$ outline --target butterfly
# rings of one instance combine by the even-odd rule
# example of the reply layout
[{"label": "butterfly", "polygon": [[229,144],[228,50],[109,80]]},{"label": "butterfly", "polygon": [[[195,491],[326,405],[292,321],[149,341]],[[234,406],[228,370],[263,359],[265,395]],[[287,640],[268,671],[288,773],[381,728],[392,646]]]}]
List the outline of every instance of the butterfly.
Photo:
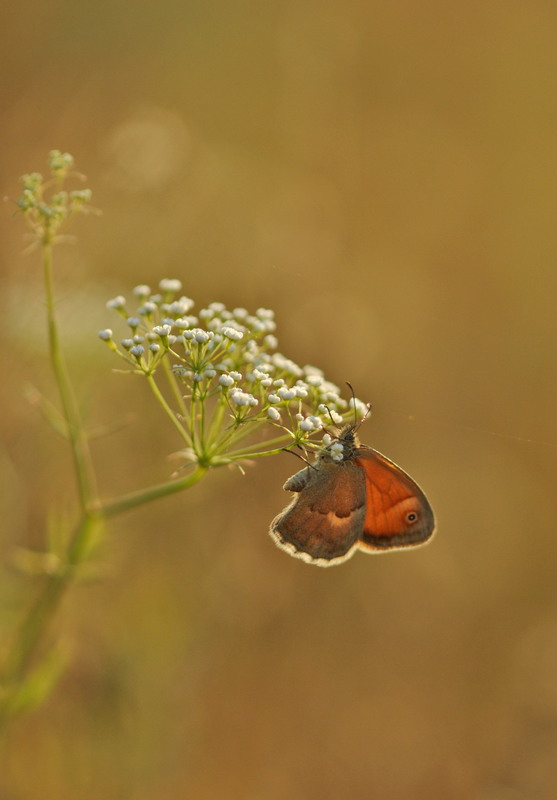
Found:
[{"label": "butterfly", "polygon": [[380,552],[421,545],[431,538],[435,529],[434,513],[424,493],[414,480],[393,462],[377,451],[360,443],[356,435],[357,424],[350,424],[340,430],[334,438],[334,445],[322,448],[314,462],[290,477],[283,486],[284,490],[296,493],[294,499],[271,523],[270,534],[278,546],[293,556],[315,565],[326,566],[338,564],[348,559],[357,549],[367,552]]}]

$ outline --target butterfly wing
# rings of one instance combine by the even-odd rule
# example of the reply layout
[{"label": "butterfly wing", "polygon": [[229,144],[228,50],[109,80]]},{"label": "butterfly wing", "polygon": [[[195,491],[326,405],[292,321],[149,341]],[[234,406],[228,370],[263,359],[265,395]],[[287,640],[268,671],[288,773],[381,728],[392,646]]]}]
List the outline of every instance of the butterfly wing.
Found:
[{"label": "butterfly wing", "polygon": [[435,521],[433,511],[424,493],[414,480],[392,461],[371,448],[358,447],[353,463],[363,470],[365,478],[366,510],[361,537],[358,542],[358,548],[369,551],[379,551],[420,545],[428,540],[434,533]]},{"label": "butterfly wing", "polygon": [[292,555],[311,563],[323,566],[340,563],[351,555],[359,544],[366,510],[366,486],[364,473],[361,468],[351,463],[338,464],[333,462],[324,461],[301,471],[287,481],[284,488],[297,493],[295,499],[271,522],[270,533],[277,545]]}]

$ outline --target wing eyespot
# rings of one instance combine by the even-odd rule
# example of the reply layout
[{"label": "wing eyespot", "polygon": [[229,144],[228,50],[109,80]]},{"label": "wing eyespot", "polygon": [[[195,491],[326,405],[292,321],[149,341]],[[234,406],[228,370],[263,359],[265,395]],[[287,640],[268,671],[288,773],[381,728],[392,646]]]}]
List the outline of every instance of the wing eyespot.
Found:
[{"label": "wing eyespot", "polygon": [[414,511],[410,511],[406,513],[405,518],[407,525],[412,525],[419,521],[419,516],[418,512]]}]

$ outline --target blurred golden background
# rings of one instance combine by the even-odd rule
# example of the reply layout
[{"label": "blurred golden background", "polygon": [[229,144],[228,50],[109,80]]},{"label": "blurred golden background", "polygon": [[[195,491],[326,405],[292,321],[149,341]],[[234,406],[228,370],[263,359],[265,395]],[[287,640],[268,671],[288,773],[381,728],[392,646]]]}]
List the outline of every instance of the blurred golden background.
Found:
[{"label": "blurred golden background", "polygon": [[[54,631],[71,653],[70,669],[46,705],[13,727],[0,777],[0,800],[176,800],[370,800],[541,800],[557,797],[557,455],[556,388],[557,6],[546,2],[340,2],[231,0],[81,3],[32,0],[2,8],[1,194],[19,197],[18,175],[45,167],[50,148],[71,151],[104,216],[79,220],[77,244],[57,250],[58,307],[70,366],[93,425],[127,423],[93,445],[104,497],[165,481],[172,470],[165,456],[180,446],[142,382],[111,372],[116,364],[95,333],[114,322],[104,301],[137,285],[176,276],[199,307],[211,302],[276,309],[280,350],[300,364],[316,364],[338,385],[349,379],[374,409],[361,437],[407,469],[425,489],[438,515],[438,535],[425,549],[372,557],[359,554],[342,566],[323,571],[287,557],[266,535],[269,522],[288,500],[280,486],[296,467],[288,455],[264,460],[246,474],[216,470],[194,489],[112,521],[103,555],[106,577],[70,592]],[[2,626],[7,625],[30,588],[9,566],[16,545],[41,546],[47,509],[71,510],[73,488],[67,451],[23,398],[27,382],[54,396],[45,349],[44,308],[38,253],[23,258],[22,223],[7,202],[0,218],[5,365],[2,386]]]}]

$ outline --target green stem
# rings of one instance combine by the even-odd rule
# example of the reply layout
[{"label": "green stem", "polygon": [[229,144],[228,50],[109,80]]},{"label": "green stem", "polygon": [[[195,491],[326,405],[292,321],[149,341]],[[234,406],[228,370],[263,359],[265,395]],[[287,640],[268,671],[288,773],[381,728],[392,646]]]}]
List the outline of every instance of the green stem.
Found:
[{"label": "green stem", "polygon": [[221,395],[214,408],[212,416],[207,432],[207,440],[210,447],[211,447],[216,435],[217,431],[219,431],[222,426],[222,422],[226,408],[226,406]]},{"label": "green stem", "polygon": [[105,502],[100,509],[99,512],[103,517],[108,518],[143,504],[150,501],[176,493],[192,486],[198,482],[208,471],[208,467],[204,467],[198,466],[194,471],[184,478],[168,482],[146,489],[130,493],[114,500]]},{"label": "green stem", "polygon": [[180,480],[169,482],[149,489],[131,493],[106,503],[95,512],[86,512],[74,532],[67,556],[67,560],[55,574],[48,576],[37,597],[25,615],[14,634],[11,646],[6,655],[1,677],[3,685],[8,692],[0,706],[0,732],[11,716],[10,696],[15,696],[36,654],[51,621],[74,577],[76,568],[86,559],[96,527],[101,519],[111,517],[155,499],[181,491],[197,483],[208,472],[208,467],[198,467],[194,472]]},{"label": "green stem", "polygon": [[253,421],[247,420],[239,427],[230,429],[218,442],[218,451],[221,452],[228,449],[246,437],[251,435],[263,427],[267,424],[265,421]]},{"label": "green stem", "polygon": [[185,417],[187,414],[187,408],[181,391],[180,390],[178,383],[170,365],[169,358],[163,357],[161,362],[171,390],[181,414]]},{"label": "green stem", "polygon": [[12,648],[5,661],[2,678],[8,684],[20,680],[31,663],[49,622],[56,610],[67,586],[71,581],[75,568],[80,562],[86,546],[90,541],[91,535],[98,520],[97,515],[86,513],[77,526],[66,564],[61,566],[58,572],[48,577],[39,594],[19,625],[13,640]]},{"label": "green stem", "polygon": [[244,459],[248,460],[277,454],[288,451],[283,447],[274,449],[261,451],[234,451],[229,454],[230,461],[232,462]]},{"label": "green stem", "polygon": [[[285,434],[283,435],[269,440],[265,440],[263,444],[267,447],[273,447],[282,444],[283,446],[278,448],[278,451],[273,450],[269,452],[279,452],[290,448],[296,444],[295,440],[290,435]],[[233,451],[227,452],[227,455],[233,459],[244,456],[248,457],[251,450],[257,451],[261,446],[262,442],[246,446],[242,451]]]},{"label": "green stem", "polygon": [[147,380],[155,396],[170,420],[179,433],[181,438],[191,447],[192,442],[190,437],[174,413],[159,389],[152,375],[147,375]]},{"label": "green stem", "polygon": [[66,420],[76,473],[80,503],[83,511],[87,511],[97,501],[97,496],[94,476],[89,448],[77,403],[67,369],[61,346],[56,316],[52,274],[52,241],[46,237],[43,246],[43,260],[47,318],[50,354],[51,361],[61,400],[64,418]]}]

